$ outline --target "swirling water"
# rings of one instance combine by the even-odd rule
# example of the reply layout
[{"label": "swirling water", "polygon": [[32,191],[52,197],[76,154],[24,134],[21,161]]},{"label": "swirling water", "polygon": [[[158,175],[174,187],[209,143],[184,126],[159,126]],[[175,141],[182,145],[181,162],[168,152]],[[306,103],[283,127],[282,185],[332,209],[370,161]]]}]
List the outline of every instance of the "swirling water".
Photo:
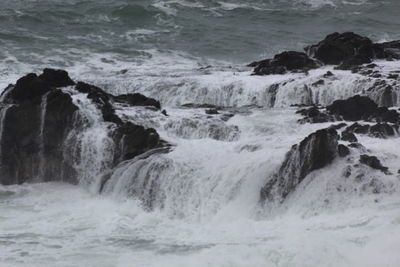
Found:
[{"label": "swirling water", "polygon": [[[304,98],[303,85],[315,83],[330,67],[313,71],[307,76],[300,74],[254,78],[244,64],[289,49],[301,50],[304,46],[316,42],[331,32],[351,30],[366,35],[376,41],[400,39],[400,2],[396,0],[260,0],[249,1],[229,0],[112,0],[3,0],[0,4],[0,86],[4,87],[25,73],[48,67],[57,67],[67,69],[74,79],[88,81],[115,93],[139,92],[160,100],[170,116],[166,117],[141,108],[117,109],[118,114],[139,124],[156,128],[163,138],[175,146],[169,154],[157,154],[119,166],[105,186],[102,195],[98,194],[100,173],[107,168],[107,150],[111,149],[106,133],[87,99],[74,96],[88,122],[88,128],[78,136],[83,161],[75,163],[82,173],[81,185],[77,186],[54,183],[0,187],[0,266],[262,266],[398,266],[400,241],[400,203],[398,176],[383,177],[379,172],[371,172],[369,179],[379,178],[385,190],[377,195],[362,189],[370,180],[355,184],[340,177],[346,163],[338,160],[328,170],[314,174],[286,205],[273,211],[259,210],[259,191],[270,174],[279,166],[289,148],[314,130],[330,125],[299,125],[292,104],[307,103],[310,99]],[[343,71],[335,71],[336,78],[320,89],[311,88],[313,101],[322,104],[362,91],[371,82],[358,75],[351,75]],[[396,151],[398,139],[378,140],[365,137],[361,143],[378,155],[391,170],[397,170],[400,160]],[[188,102],[213,104],[232,108],[237,114],[227,122],[218,116],[210,118],[204,114],[204,109],[184,109],[179,106]],[[289,80],[284,90],[272,99],[266,93],[272,84]],[[389,69],[398,69],[398,63],[382,64]],[[150,212],[142,206],[143,202],[154,207]],[[337,192],[338,187],[348,189]]]}]

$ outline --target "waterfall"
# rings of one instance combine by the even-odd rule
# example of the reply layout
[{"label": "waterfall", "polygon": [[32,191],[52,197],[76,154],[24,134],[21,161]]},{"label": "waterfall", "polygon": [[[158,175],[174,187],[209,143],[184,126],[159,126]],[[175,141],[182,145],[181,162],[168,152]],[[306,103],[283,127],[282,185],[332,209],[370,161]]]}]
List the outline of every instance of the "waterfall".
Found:
[{"label": "waterfall", "polygon": [[13,105],[5,105],[1,108],[0,113],[0,160],[2,157],[2,148],[1,143],[2,145],[2,139],[4,128],[4,123],[8,108],[12,106]]},{"label": "waterfall", "polygon": [[98,109],[92,101],[87,98],[86,94],[72,94],[74,104],[79,107],[79,111],[75,116],[73,128],[68,135],[64,144],[64,158],[71,163],[79,174],[79,183],[94,193],[99,191],[102,176],[111,169],[114,152],[114,143],[109,135],[109,131],[112,126],[110,123],[104,122]]},{"label": "waterfall", "polygon": [[47,97],[49,93],[47,93],[43,95],[40,106],[40,117],[39,138],[39,157],[38,172],[38,176],[36,179],[39,181],[41,181],[45,173],[45,167],[46,169],[45,162],[45,145],[44,147],[45,141],[45,136],[44,136],[46,120],[47,102]]}]

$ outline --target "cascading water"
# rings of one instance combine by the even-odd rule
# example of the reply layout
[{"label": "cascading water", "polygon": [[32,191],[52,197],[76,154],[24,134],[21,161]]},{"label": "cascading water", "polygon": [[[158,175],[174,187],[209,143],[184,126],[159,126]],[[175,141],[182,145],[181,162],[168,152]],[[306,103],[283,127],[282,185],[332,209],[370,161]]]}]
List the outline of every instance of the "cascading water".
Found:
[{"label": "cascading water", "polygon": [[101,115],[99,111],[91,100],[87,98],[85,94],[72,94],[73,103],[79,107],[79,112],[75,116],[73,129],[69,134],[64,144],[64,152],[66,160],[71,162],[79,174],[79,183],[89,189],[94,193],[98,193],[101,183],[101,178],[111,167],[113,162],[114,145],[109,134],[109,130],[112,126],[102,120]]}]

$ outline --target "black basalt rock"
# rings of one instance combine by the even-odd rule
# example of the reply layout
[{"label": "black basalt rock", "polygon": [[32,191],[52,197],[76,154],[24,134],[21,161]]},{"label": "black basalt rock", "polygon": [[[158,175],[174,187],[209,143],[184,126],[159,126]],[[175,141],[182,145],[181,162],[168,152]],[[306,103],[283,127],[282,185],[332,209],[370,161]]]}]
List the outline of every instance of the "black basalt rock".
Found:
[{"label": "black basalt rock", "polygon": [[388,137],[393,136],[397,133],[398,127],[397,125],[390,125],[386,123],[378,123],[370,127],[369,131],[369,135],[372,137],[380,138],[384,138]]},{"label": "black basalt rock", "polygon": [[344,133],[351,133],[364,134],[368,134],[369,131],[371,126],[367,124],[362,125],[362,124],[357,123],[353,123],[353,124],[347,127],[344,131]]},{"label": "black basalt rock", "polygon": [[379,53],[379,47],[375,48],[372,42],[369,38],[361,36],[351,32],[346,32],[341,34],[336,32],[329,35],[323,40],[317,44],[306,47],[306,50],[309,55],[319,60],[325,64],[330,64],[337,65],[344,61],[344,60],[356,55],[360,55],[368,57],[375,56],[375,54]]},{"label": "black basalt rock", "polygon": [[369,98],[364,96],[357,95],[352,97],[345,100],[338,100],[334,101],[331,105],[327,106],[328,111],[333,114],[342,116],[344,120],[355,121],[360,120],[367,119],[378,110],[378,105],[373,101]]},{"label": "black basalt rock", "polygon": [[[66,90],[58,88],[76,84],[69,77],[67,72],[60,70],[45,69],[42,75],[29,74],[19,79],[15,85],[8,86],[5,90],[0,105],[1,124],[0,149],[0,183],[5,185],[32,182],[61,181],[76,184],[79,180],[79,170],[76,166],[81,159],[79,136],[79,132],[91,126],[83,117],[78,108],[74,103],[70,94],[74,89],[78,92],[85,93],[101,112],[104,120],[115,123],[105,125],[109,135],[114,143],[114,147],[110,153],[111,168],[124,160],[128,160],[152,149],[168,146],[159,136],[154,129],[148,129],[130,122],[124,122],[116,115],[114,105],[115,97],[95,86],[80,82],[73,88]],[[144,102],[157,105],[157,103],[141,95],[136,95],[134,98]],[[118,100],[130,102],[128,104],[136,105],[130,96],[124,96]]]},{"label": "black basalt rock", "polygon": [[289,152],[287,153],[284,161],[278,171],[265,186],[261,189],[261,201],[279,199],[282,201],[293,191],[294,191],[297,185],[302,182],[305,177],[313,171],[324,167],[330,164],[334,160],[338,153],[338,141],[339,137],[336,131],[332,128],[319,130],[311,134],[298,144],[293,146]]},{"label": "black basalt rock", "polygon": [[341,135],[341,140],[351,142],[358,142],[358,140],[355,135],[351,132],[347,131],[343,131]]},{"label": "black basalt rock", "polygon": [[131,106],[152,106],[158,109],[162,108],[161,107],[160,102],[152,98],[149,98],[143,95],[138,93],[133,93],[135,94],[129,94],[119,95],[114,97],[114,101],[123,103],[127,104]]},{"label": "black basalt rock", "polygon": [[343,70],[350,70],[355,67],[364,64],[371,63],[371,59],[369,57],[361,55],[355,55],[353,56],[352,56],[343,60],[343,61],[340,65],[336,67],[336,69]]},{"label": "black basalt rock", "polygon": [[305,53],[292,51],[288,51],[277,55],[272,59],[268,59],[250,64],[249,66],[255,66],[254,74],[259,75],[282,74],[286,73],[288,71],[306,71],[312,69],[319,67],[318,66],[315,61],[308,57]]},{"label": "black basalt rock", "polygon": [[339,144],[338,147],[338,155],[341,157],[345,157],[349,155],[350,153],[350,149],[346,146],[342,144]]},{"label": "black basalt rock", "polygon": [[163,142],[160,138],[158,134],[155,130],[151,128],[147,129],[142,126],[136,125],[130,122],[125,122],[117,127],[112,134],[114,141],[117,145],[118,150],[115,155],[114,162],[119,162],[123,160],[133,159],[132,158],[145,152],[150,149],[159,147],[163,146]]},{"label": "black basalt rock", "polygon": [[63,70],[57,70],[47,68],[43,70],[43,72],[38,78],[52,87],[63,87],[75,85],[75,82],[69,77],[68,72],[67,72]]},{"label": "black basalt rock", "polygon": [[23,77],[18,80],[15,85],[12,89],[7,95],[7,97],[12,99],[15,103],[26,100],[31,101],[41,101],[37,99],[39,99],[46,93],[50,91],[51,87],[46,83],[39,79],[37,75],[33,73],[31,73]]},{"label": "black basalt rock", "polygon": [[321,123],[335,120],[335,118],[331,116],[330,115],[320,111],[316,106],[312,106],[312,107],[296,111],[297,114],[300,114],[305,117],[297,121],[300,123]]},{"label": "black basalt rock", "polygon": [[[17,93],[17,98],[12,100],[17,103],[9,107],[2,107],[7,109],[3,118],[3,125],[1,140],[1,158],[0,167],[1,173],[0,184],[18,184],[33,180],[40,176],[41,181],[58,181],[60,180],[72,183],[77,183],[77,178],[72,166],[68,162],[64,161],[64,157],[62,149],[63,143],[68,133],[72,126],[72,121],[78,108],[73,104],[70,96],[58,89],[53,89],[41,98],[21,98]],[[35,86],[39,85],[35,82]]]},{"label": "black basalt rock", "polygon": [[360,163],[364,164],[374,169],[380,170],[386,174],[389,174],[388,167],[383,166],[378,158],[374,156],[370,156],[365,154],[361,154],[363,155],[360,155],[360,160],[359,158]]}]

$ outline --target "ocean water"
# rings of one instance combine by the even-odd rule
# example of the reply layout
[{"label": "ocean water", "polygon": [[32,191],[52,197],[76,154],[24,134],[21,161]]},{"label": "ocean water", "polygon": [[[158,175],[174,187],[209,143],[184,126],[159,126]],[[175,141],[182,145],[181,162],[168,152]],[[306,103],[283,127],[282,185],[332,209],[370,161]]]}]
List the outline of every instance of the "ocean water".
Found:
[{"label": "ocean water", "polygon": [[[342,178],[342,173],[359,158],[357,153],[348,162],[339,158],[330,166],[309,176],[284,205],[262,207],[259,202],[260,189],[280,165],[290,147],[314,131],[331,124],[298,124],[293,104],[306,104],[311,100],[304,96],[304,84],[312,90],[312,102],[324,105],[361,92],[374,82],[366,77],[328,66],[302,74],[275,75],[266,77],[251,76],[251,69],[244,66],[249,62],[271,56],[284,50],[302,50],[304,46],[318,42],[332,32],[352,31],[365,35],[378,42],[400,39],[400,1],[396,0],[168,0],[1,0],[0,5],[0,88],[12,83],[22,75],[49,67],[66,69],[74,79],[93,83],[114,94],[138,92],[159,100],[170,116],[166,117],[148,109],[119,107],[117,114],[135,123],[155,128],[162,138],[174,146],[169,154],[158,154],[122,164],[114,173],[102,194],[98,194],[101,174],[107,164],[110,142],[99,114],[83,94],[74,94],[73,99],[90,125],[80,136],[80,152],[85,160],[76,167],[81,171],[80,184],[76,186],[59,183],[46,183],[0,186],[0,267],[73,267],[77,266],[98,267],[206,267],[314,267],[318,266],[347,267],[381,266],[398,267],[400,263],[400,218],[399,137],[381,140],[358,135],[359,140],[373,155],[377,155],[393,174],[384,176],[381,172],[366,169],[365,178],[361,181]],[[226,122],[218,117],[209,118],[202,109],[181,108],[184,103],[215,104],[226,108],[222,113],[235,112],[235,116]],[[310,87],[328,70],[334,72],[335,78],[318,88]],[[272,84],[285,82],[272,103],[265,93]],[[377,62],[382,73],[400,69],[399,62]],[[150,179],[157,189],[155,193],[144,186],[141,179]],[[379,183],[381,190],[377,193],[370,190],[371,183]],[[142,205],[149,200],[154,208],[151,212]]]},{"label": "ocean water", "polygon": [[[400,3],[395,0],[255,0],[251,1],[229,0],[181,0],[177,1],[165,0],[66,0],[3,0],[0,4],[0,43],[2,48],[0,52],[1,65],[0,76],[4,79],[9,76],[41,69],[45,65],[69,69],[84,68],[91,72],[101,72],[105,74],[111,70],[132,69],[133,72],[148,68],[157,71],[178,66],[191,67],[213,65],[240,65],[272,55],[285,50],[302,50],[305,45],[314,43],[333,32],[353,31],[367,36],[377,41],[400,39],[398,14]],[[84,77],[81,70],[76,71]]]}]

